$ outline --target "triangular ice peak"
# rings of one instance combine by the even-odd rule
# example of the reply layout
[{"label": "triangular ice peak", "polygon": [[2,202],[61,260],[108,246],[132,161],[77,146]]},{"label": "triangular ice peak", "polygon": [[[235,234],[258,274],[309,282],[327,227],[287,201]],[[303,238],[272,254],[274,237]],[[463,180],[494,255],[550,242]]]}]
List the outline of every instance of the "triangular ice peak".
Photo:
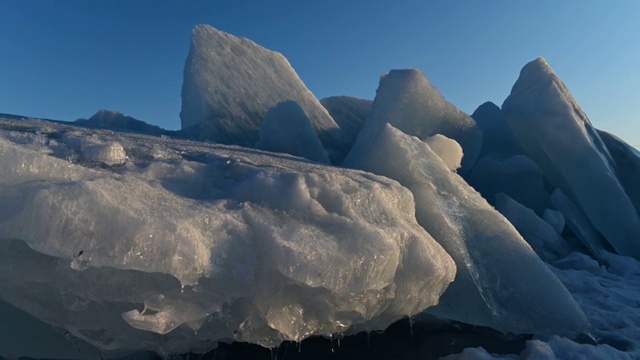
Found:
[{"label": "triangular ice peak", "polygon": [[502,107],[511,128],[520,142],[526,154],[534,160],[543,170],[546,178],[556,187],[560,188],[580,207],[594,227],[602,234],[618,253],[640,258],[640,218],[617,178],[612,166],[611,157],[600,137],[565,85],[555,74],[551,68],[543,58],[538,58],[524,67],[509,96],[505,101]]},{"label": "triangular ice peak", "polygon": [[199,127],[198,132],[199,137],[222,143],[251,146],[257,142],[260,126],[267,111],[282,101],[292,100],[298,103],[308,116],[323,145],[327,148],[332,161],[340,161],[346,151],[346,141],[342,131],[326,110],[304,84],[288,61],[282,54],[267,49],[247,39],[234,36],[205,25],[199,25],[194,28],[190,51],[185,64],[182,92],[182,107],[181,114],[182,128]]},{"label": "triangular ice peak", "polygon": [[436,134],[441,134],[456,141],[462,146],[464,153],[462,164],[462,169],[469,168],[473,165],[479,153],[482,140],[482,134],[473,119],[448,102],[430,82],[423,73],[415,69],[403,69],[391,71],[382,77],[376,94],[371,115],[365,124],[345,162],[348,167],[351,159],[366,151],[372,141],[386,125],[390,124],[407,134],[425,139]]}]

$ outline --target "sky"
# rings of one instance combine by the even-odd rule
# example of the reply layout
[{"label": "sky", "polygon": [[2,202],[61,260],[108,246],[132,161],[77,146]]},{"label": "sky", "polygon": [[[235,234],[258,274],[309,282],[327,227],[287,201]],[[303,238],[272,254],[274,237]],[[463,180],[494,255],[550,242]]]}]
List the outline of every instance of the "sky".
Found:
[{"label": "sky", "polygon": [[134,0],[0,0],[0,112],[70,121],[89,117],[100,109],[116,110],[133,117],[169,129],[179,129],[183,67],[189,48],[192,27],[198,24],[207,24],[238,36],[246,37],[265,47],[284,54],[310,90],[319,98],[336,95],[347,95],[373,99],[380,76],[392,69],[419,68],[451,103],[470,114],[486,100],[500,105],[508,95],[522,67],[531,60],[543,55],[568,87],[596,127],[612,132],[633,145],[640,145],[640,29],[640,0],[543,0],[529,1],[507,0],[476,1],[468,0],[326,0],[318,1],[288,0]]}]

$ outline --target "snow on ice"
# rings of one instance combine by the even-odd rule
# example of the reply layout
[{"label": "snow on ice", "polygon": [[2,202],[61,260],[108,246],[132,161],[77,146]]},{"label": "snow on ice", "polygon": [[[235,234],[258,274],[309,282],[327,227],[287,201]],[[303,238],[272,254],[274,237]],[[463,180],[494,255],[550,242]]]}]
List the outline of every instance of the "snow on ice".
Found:
[{"label": "snow on ice", "polygon": [[386,126],[369,145],[369,151],[359,157],[349,156],[354,167],[392,178],[412,191],[416,200],[416,216],[420,224],[443,246],[456,262],[458,270],[456,281],[447,289],[438,306],[426,311],[437,316],[470,324],[486,326],[505,332],[522,333],[576,335],[589,327],[586,318],[569,293],[509,222],[494,209],[458,175],[452,172],[425,142],[402,133],[390,125]]}]

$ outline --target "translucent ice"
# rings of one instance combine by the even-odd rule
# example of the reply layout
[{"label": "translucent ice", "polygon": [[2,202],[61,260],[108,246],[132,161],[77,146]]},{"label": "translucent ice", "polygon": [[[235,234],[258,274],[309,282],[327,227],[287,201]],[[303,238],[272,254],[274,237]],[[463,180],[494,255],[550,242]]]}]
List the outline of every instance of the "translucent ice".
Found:
[{"label": "translucent ice", "polygon": [[619,254],[640,258],[640,218],[635,208],[616,177],[611,156],[595,129],[561,80],[556,75],[544,59],[538,58],[524,67],[509,96],[502,106],[510,126],[518,138],[526,153],[543,169],[545,177],[555,186],[559,188],[580,207],[592,225],[600,232]]},{"label": "translucent ice", "polygon": [[456,279],[446,291],[438,305],[426,311],[430,314],[471,324],[486,326],[505,332],[522,333],[532,333],[540,335],[565,334],[571,335],[587,329],[588,325],[584,315],[569,293],[510,223],[492,207],[458,175],[452,172],[427,144],[414,137],[405,134],[387,124],[382,131],[369,143],[368,152],[361,152],[359,157],[352,158],[352,163],[355,167],[395,179],[412,191],[416,200],[416,216],[418,221],[447,251],[454,259],[458,267]]},{"label": "translucent ice", "polygon": [[[164,354],[211,348],[219,341],[246,341],[273,348],[285,340],[299,341],[309,336],[383,329],[396,320],[434,306],[455,275],[455,262],[415,220],[413,195],[395,181],[364,172],[319,165],[300,158],[250,149],[51,124],[60,151],[41,151],[48,144],[37,132],[24,132],[20,137],[2,128],[18,128],[17,123],[0,121],[0,299],[51,325],[62,329],[106,352],[149,349]],[[87,149],[77,144],[88,139],[120,144],[129,158],[125,165],[107,167],[60,158],[58,154],[82,155]]]},{"label": "translucent ice", "polygon": [[464,158],[462,162],[462,170],[470,170],[477,158],[482,144],[482,133],[476,125],[474,120],[447,101],[429,81],[423,73],[415,69],[393,70],[381,78],[374,102],[371,115],[360,132],[356,141],[345,161],[345,166],[351,166],[350,162],[366,153],[371,142],[384,128],[387,123],[410,135],[416,136],[423,140],[436,134],[441,134],[456,141],[461,145],[464,152]]}]

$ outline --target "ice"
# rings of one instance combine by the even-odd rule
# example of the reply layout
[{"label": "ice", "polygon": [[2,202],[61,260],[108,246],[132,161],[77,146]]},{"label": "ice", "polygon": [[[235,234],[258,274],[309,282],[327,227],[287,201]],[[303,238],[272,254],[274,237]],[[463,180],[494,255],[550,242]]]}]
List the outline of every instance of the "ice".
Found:
[{"label": "ice", "polygon": [[370,116],[373,105],[373,101],[371,100],[348,96],[332,96],[319,100],[343,131],[348,139],[348,148],[351,148],[365,122]]},{"label": "ice", "polygon": [[418,221],[447,251],[454,259],[458,267],[456,279],[447,290],[436,307],[426,309],[429,314],[470,324],[487,326],[503,332],[530,333],[546,336],[557,334],[573,335],[587,330],[588,324],[582,312],[569,293],[510,223],[492,207],[458,175],[452,172],[440,158],[423,141],[405,134],[387,124],[378,135],[366,146],[370,151],[359,153],[361,157],[351,157],[351,164],[358,168],[395,179],[412,191],[416,201],[416,216]]},{"label": "ice", "polygon": [[424,140],[429,146],[445,163],[450,170],[454,171],[460,168],[463,157],[463,151],[460,145],[454,140],[450,139],[443,135],[437,134]]},{"label": "ice", "polygon": [[465,180],[475,189],[482,194],[489,203],[495,205],[495,194],[503,193],[539,214],[546,208],[550,206],[549,195],[545,189],[542,170],[533,160],[523,155],[516,155],[506,159],[490,157],[483,157],[479,159],[471,172],[465,176]]},{"label": "ice", "polygon": [[523,154],[523,151],[517,139],[509,127],[505,115],[498,106],[491,102],[485,102],[476,109],[471,116],[476,121],[477,125],[481,130],[483,135],[483,140],[480,157],[491,156],[501,158],[509,158],[516,155]]},{"label": "ice", "polygon": [[66,331],[57,329],[36,319],[28,314],[0,300],[0,346],[0,356],[4,356],[10,359],[20,357],[58,359],[67,359],[78,358],[99,360],[101,355],[99,351],[92,346],[78,339],[73,339],[66,335]]},{"label": "ice", "polygon": [[[26,131],[9,131],[23,128],[20,122],[0,119],[0,300],[7,303],[112,355],[131,350],[152,350],[164,355],[212,349],[218,341],[245,341],[273,348],[285,340],[299,341],[313,335],[330,335],[385,329],[390,323],[435,305],[455,275],[455,263],[443,249],[415,220],[413,195],[395,181],[364,172],[321,165],[296,157],[251,149],[52,124],[47,131],[31,123]],[[86,149],[78,144],[98,142],[121,145],[129,159],[120,166],[97,166],[81,159]],[[58,150],[43,151],[55,137]]]},{"label": "ice", "polygon": [[466,348],[462,353],[446,356],[441,360],[555,360],[574,359],[607,360],[615,359],[624,360],[626,359],[631,360],[636,358],[635,355],[627,354],[616,349],[608,345],[593,345],[577,343],[568,339],[557,336],[553,336],[548,342],[537,340],[533,340],[527,341],[526,347],[519,355],[511,355],[491,354],[482,348]]},{"label": "ice", "polygon": [[114,110],[108,110],[102,109],[88,119],[80,119],[76,120],[76,123],[87,125],[91,125],[125,130],[138,132],[146,134],[162,135],[169,132],[157,126],[149,124],[145,122],[123,114]]},{"label": "ice", "polygon": [[591,224],[600,232],[619,254],[640,258],[640,217],[615,175],[610,155],[599,136],[562,81],[557,77],[544,59],[538,58],[525,66],[521,71],[520,76],[502,107],[511,128],[518,138],[527,154],[543,169],[545,176],[554,186],[558,187],[581,208]]},{"label": "ice", "polygon": [[598,130],[598,133],[609,151],[614,161],[615,169],[616,174],[625,191],[633,203],[637,211],[640,212],[640,186],[637,185],[640,184],[640,151],[614,135],[604,131]]},{"label": "ice", "polygon": [[266,49],[247,39],[238,37],[225,33],[207,25],[199,25],[194,28],[189,54],[184,69],[181,118],[183,129],[197,127],[194,131],[199,138],[229,144],[252,146],[258,141],[258,134],[263,118],[268,110],[282,101],[292,100],[297,102],[309,118],[320,140],[327,150],[332,161],[338,164],[347,152],[347,140],[343,132],[316,98],[306,87],[287,60],[282,54]]},{"label": "ice", "polygon": [[609,248],[602,236],[591,224],[584,213],[571,199],[566,196],[562,190],[558,188],[552,193],[551,202],[554,207],[563,214],[568,226],[591,254],[600,259],[603,249]]},{"label": "ice", "polygon": [[542,218],[553,227],[556,232],[560,235],[563,231],[565,227],[565,219],[563,214],[559,211],[551,209],[545,209],[543,213]]},{"label": "ice", "polygon": [[387,123],[410,135],[415,136],[423,140],[436,134],[441,134],[456,141],[461,145],[464,152],[464,158],[462,162],[462,170],[470,170],[477,158],[482,144],[482,133],[476,125],[474,120],[447,101],[429,81],[423,73],[415,69],[393,70],[381,78],[374,102],[371,115],[360,132],[356,141],[345,161],[345,166],[351,167],[351,163],[356,159],[361,157],[368,151],[370,144],[384,128]]},{"label": "ice", "polygon": [[124,164],[127,160],[126,152],[122,146],[122,145],[117,142],[107,140],[107,142],[92,136],[81,140],[81,158],[85,161],[110,166]]},{"label": "ice", "polygon": [[533,210],[527,208],[504,194],[496,194],[496,209],[509,220],[523,237],[527,241],[540,257],[549,262],[568,253],[569,247],[552,226],[544,220],[537,216]]},{"label": "ice", "polygon": [[563,283],[583,309],[591,325],[591,338],[570,339],[555,335],[547,339],[535,339],[527,341],[526,346],[519,354],[504,355],[492,354],[481,348],[467,348],[460,354],[451,355],[444,358],[449,360],[460,359],[516,359],[521,360],[558,359],[598,359],[602,360],[619,359],[640,359],[640,315],[637,310],[640,293],[640,263],[632,258],[606,253],[602,254],[602,265],[586,254],[573,253],[566,257],[554,262],[553,271]]},{"label": "ice", "polygon": [[323,163],[329,163],[328,155],[319,140],[317,135],[303,109],[294,101],[287,101],[280,103],[268,111],[260,129],[260,137],[258,142],[256,148],[269,151],[287,153]]}]

